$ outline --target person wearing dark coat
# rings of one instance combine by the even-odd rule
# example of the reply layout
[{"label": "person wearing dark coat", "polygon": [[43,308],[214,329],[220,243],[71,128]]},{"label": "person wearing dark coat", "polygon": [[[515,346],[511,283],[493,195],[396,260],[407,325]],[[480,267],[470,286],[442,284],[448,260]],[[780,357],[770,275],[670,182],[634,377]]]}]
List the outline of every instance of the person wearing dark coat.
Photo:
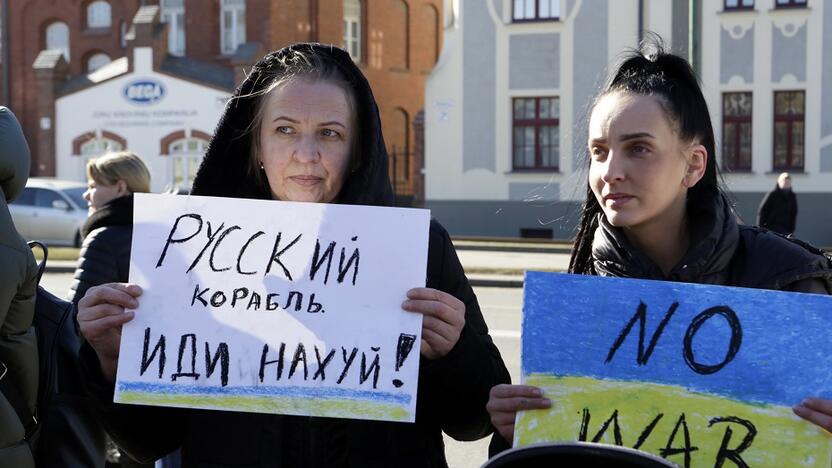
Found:
[{"label": "person wearing dark coat", "polygon": [[788,236],[795,232],[798,209],[796,196],[792,189],[791,178],[789,174],[784,172],[778,178],[777,184],[774,189],[766,194],[761,203],[758,210],[757,225],[763,228]]},{"label": "person wearing dark coat", "polygon": [[[493,432],[485,406],[491,386],[510,381],[508,372],[488,332],[477,301],[445,229],[435,219],[430,223],[426,288],[412,288],[402,309],[424,314],[415,423],[403,423],[121,405],[112,404],[118,329],[130,319],[123,307],[134,307],[141,290],[135,285],[111,285],[90,290],[80,304],[79,321],[87,342],[83,364],[89,376],[90,390],[100,401],[100,410],[118,444],[136,459],[148,461],[180,448],[184,467],[447,467],[442,432],[458,440],[477,440]],[[194,181],[192,194],[215,196],[385,206],[392,206],[394,198],[388,175],[388,162],[378,110],[368,83],[345,50],[316,44],[298,44],[269,54],[257,64],[229,101]],[[101,326],[98,312],[107,307],[105,320],[119,325]]]},{"label": "person wearing dark coat", "polygon": [[[658,43],[625,58],[594,103],[589,124],[589,166],[586,197],[569,267],[569,273],[827,294],[832,294],[832,257],[800,241],[789,239],[756,227],[738,226],[733,208],[719,187],[713,131],[707,106],[694,73],[685,59],[663,52]],[[539,388],[519,385],[498,385],[492,390],[488,408],[496,430],[491,446],[492,455],[508,448],[513,438],[516,411],[542,409],[559,404],[546,399]],[[832,427],[832,401],[809,397],[792,409],[797,415],[829,431]]]}]

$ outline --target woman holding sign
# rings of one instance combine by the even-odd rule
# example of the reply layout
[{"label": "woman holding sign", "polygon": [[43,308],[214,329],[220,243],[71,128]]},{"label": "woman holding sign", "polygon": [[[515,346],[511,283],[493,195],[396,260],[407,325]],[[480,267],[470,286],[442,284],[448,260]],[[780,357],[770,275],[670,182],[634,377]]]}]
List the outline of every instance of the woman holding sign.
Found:
[{"label": "woman holding sign", "polygon": [[[713,131],[707,105],[691,66],[682,58],[662,52],[660,45],[648,46],[624,59],[593,104],[589,125],[587,194],[569,268],[570,273],[769,289],[824,294],[832,293],[832,260],[810,246],[755,227],[738,225],[730,202],[720,188]],[[516,411],[542,409],[558,403],[545,399],[539,389],[521,385],[500,385],[492,389],[488,409],[501,438],[496,436],[491,448],[505,448],[513,438]],[[832,401],[808,399],[793,409],[796,414],[832,431]]]},{"label": "woman holding sign", "polygon": [[[141,292],[136,285],[113,284],[91,289],[79,304],[78,321],[89,346],[85,347],[85,366],[113,437],[138,460],[152,460],[181,447],[184,466],[392,466],[445,467],[442,431],[460,440],[477,440],[493,431],[485,407],[490,387],[510,380],[505,366],[488,333],[482,314],[446,231],[434,221],[430,229],[426,287],[409,290],[402,309],[423,315],[419,384],[415,424],[160,408],[142,408],[111,404],[122,325],[133,318],[124,309],[137,307]],[[392,206],[393,198],[378,110],[368,83],[346,51],[327,46],[303,43],[271,53],[257,64],[229,102],[193,184],[192,194],[305,202]]]}]

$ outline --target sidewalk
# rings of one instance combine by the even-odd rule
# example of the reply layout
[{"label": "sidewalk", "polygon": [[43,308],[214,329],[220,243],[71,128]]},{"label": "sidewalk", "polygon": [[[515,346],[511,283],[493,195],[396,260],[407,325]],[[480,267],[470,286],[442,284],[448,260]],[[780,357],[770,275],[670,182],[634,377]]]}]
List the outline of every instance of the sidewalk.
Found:
[{"label": "sidewalk", "polygon": [[[569,261],[569,251],[571,245],[564,243],[532,243],[485,240],[455,239],[454,244],[461,262],[472,286],[522,288],[524,270],[551,271],[557,272],[566,271]],[[50,273],[74,273],[77,261],[72,260],[48,260],[46,271]]]}]

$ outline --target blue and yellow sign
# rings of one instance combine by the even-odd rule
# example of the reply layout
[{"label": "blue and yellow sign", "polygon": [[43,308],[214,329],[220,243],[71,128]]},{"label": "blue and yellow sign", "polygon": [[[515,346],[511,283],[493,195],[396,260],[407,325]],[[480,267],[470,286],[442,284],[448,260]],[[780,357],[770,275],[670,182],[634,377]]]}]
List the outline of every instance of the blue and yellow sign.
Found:
[{"label": "blue and yellow sign", "polygon": [[685,467],[747,466],[754,467],[815,466],[828,468],[832,463],[832,440],[829,433],[795,416],[790,408],[808,396],[832,397],[832,297],[728,287],[532,272],[527,272],[524,289],[522,363],[524,383],[541,387],[552,402],[551,410],[520,412],[515,430],[515,446],[555,440],[577,440],[621,445],[654,453]]}]

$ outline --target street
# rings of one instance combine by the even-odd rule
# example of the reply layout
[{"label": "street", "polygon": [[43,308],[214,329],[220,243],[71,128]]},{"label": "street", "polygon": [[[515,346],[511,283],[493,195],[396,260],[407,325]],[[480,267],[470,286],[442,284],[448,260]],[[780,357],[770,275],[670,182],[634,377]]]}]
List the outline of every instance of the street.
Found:
[{"label": "street", "polygon": [[[520,373],[520,329],[522,289],[516,288],[500,288],[480,287],[475,289],[483,314],[495,341],[511,374],[512,382],[518,382]],[[486,461],[489,438],[474,442],[458,442],[446,436],[446,454],[450,468],[460,468],[477,467]],[[46,272],[41,281],[41,286],[63,299],[70,286],[73,274],[69,273],[50,273]]]}]

